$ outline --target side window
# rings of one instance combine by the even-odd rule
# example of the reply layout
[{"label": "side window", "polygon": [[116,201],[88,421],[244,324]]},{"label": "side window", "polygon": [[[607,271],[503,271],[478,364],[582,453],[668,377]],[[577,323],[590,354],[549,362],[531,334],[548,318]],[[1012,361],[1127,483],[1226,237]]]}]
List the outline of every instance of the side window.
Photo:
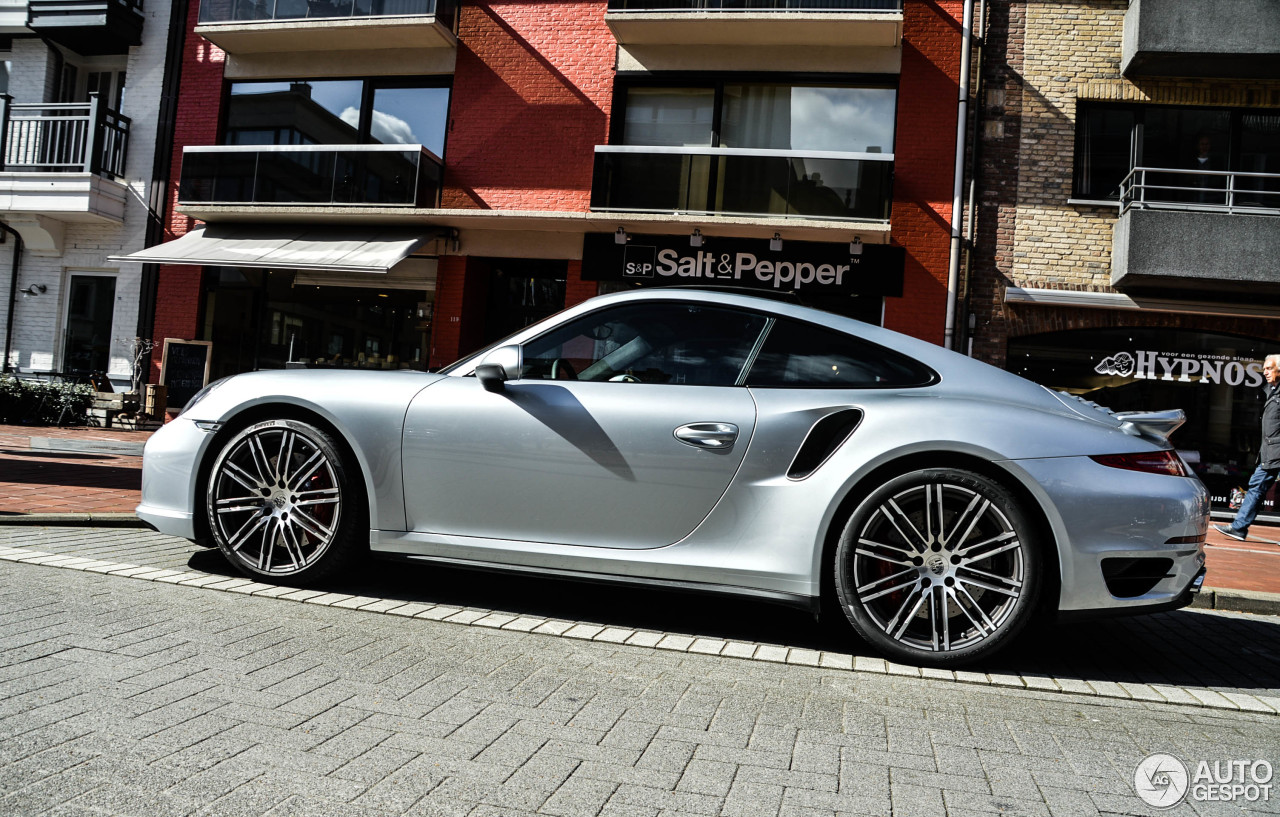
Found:
[{"label": "side window", "polygon": [[525,378],[715,386],[734,386],[740,379],[749,354],[767,321],[761,315],[686,302],[634,304],[595,312],[524,345]]},{"label": "side window", "polygon": [[749,373],[746,384],[755,387],[828,388],[896,388],[928,385],[936,380],[935,374],[922,364],[890,350],[845,334],[798,321],[779,320],[772,328]]}]

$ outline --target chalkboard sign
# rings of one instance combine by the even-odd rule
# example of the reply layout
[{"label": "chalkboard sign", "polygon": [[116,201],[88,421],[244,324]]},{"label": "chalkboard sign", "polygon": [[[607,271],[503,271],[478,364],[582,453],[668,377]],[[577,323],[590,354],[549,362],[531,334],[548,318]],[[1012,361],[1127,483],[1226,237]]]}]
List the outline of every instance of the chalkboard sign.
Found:
[{"label": "chalkboard sign", "polygon": [[201,389],[207,385],[210,367],[211,341],[189,341],[167,337],[164,341],[160,378],[160,383],[168,387],[167,401],[169,408],[182,408]]}]

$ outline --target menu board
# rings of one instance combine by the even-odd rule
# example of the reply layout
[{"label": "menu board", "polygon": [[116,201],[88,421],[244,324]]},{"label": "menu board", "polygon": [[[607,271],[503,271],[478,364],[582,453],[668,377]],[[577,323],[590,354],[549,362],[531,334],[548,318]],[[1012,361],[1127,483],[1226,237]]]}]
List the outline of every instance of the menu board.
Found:
[{"label": "menu board", "polygon": [[211,341],[190,341],[173,338],[164,339],[160,378],[160,383],[167,387],[167,403],[170,408],[181,408],[208,383],[210,367]]}]

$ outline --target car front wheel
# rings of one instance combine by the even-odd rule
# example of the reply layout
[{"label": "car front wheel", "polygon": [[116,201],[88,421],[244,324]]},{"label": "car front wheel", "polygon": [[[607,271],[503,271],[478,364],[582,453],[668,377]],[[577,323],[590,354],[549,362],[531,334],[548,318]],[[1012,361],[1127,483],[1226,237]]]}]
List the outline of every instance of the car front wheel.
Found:
[{"label": "car front wheel", "polygon": [[217,545],[236,568],[252,577],[294,584],[310,583],[331,575],[360,555],[362,495],[331,436],[315,426],[295,420],[279,419],[260,422],[238,432],[220,449],[209,474],[205,506],[209,526]]},{"label": "car front wheel", "polygon": [[875,491],[858,506],[845,527],[837,549],[835,571],[836,591],[843,610],[857,632],[893,660],[915,664],[956,665],[984,658],[1007,644],[1031,619],[1040,588],[1041,559],[1033,528],[1018,502],[1004,487],[981,475],[960,469],[926,469],[899,476]]}]

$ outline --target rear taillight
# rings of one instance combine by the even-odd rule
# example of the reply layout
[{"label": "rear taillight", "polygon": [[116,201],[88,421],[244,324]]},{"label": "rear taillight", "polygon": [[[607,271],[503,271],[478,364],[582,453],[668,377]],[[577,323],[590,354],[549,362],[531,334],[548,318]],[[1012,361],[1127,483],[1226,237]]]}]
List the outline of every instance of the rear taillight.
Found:
[{"label": "rear taillight", "polygon": [[1116,468],[1141,472],[1187,477],[1191,475],[1182,459],[1172,450],[1154,452],[1090,456],[1092,460],[1106,466]]}]

